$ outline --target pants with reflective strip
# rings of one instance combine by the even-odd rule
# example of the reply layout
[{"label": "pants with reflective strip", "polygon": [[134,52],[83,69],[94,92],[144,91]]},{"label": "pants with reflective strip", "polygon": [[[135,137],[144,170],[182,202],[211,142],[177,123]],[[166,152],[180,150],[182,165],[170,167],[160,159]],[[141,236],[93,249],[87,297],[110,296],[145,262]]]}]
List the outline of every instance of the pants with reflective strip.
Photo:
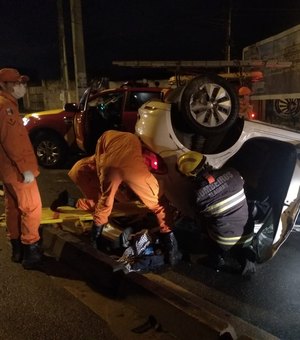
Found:
[{"label": "pants with reflective strip", "polygon": [[233,247],[236,246],[247,246],[251,244],[253,239],[253,233],[248,234],[240,236],[228,237],[226,237],[219,235],[211,230],[208,230],[208,233],[211,239],[218,244],[218,246],[224,250],[228,250]]},{"label": "pants with reflective strip", "polygon": [[213,216],[204,218],[204,222],[206,226],[209,237],[221,247],[222,249],[227,250],[237,245],[249,245],[252,243],[253,233],[253,221],[251,217],[248,213],[248,207],[246,201],[235,210],[225,215]]}]

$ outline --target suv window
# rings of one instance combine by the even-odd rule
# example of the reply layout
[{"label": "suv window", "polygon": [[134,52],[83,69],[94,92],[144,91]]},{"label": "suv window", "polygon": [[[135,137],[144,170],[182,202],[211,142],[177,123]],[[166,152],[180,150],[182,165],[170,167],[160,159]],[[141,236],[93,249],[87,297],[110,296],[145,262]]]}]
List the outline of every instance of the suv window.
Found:
[{"label": "suv window", "polygon": [[88,106],[89,108],[94,107],[96,107],[101,117],[108,121],[116,123],[120,120],[122,108],[122,104],[124,95],[123,93],[108,93],[97,97],[92,97],[89,102]]},{"label": "suv window", "polygon": [[89,153],[93,152],[96,144],[99,137],[104,131],[108,130],[113,129],[117,130],[121,128],[122,118],[122,112],[124,93],[116,92],[111,93],[107,93],[100,95],[95,95],[90,97],[86,108],[84,128],[85,140],[85,148]]},{"label": "suv window", "polygon": [[149,101],[149,100],[157,98],[157,99],[161,99],[161,93],[159,92],[130,92],[128,96],[127,101],[125,107],[125,111],[138,111],[138,108],[142,106],[145,102]]}]

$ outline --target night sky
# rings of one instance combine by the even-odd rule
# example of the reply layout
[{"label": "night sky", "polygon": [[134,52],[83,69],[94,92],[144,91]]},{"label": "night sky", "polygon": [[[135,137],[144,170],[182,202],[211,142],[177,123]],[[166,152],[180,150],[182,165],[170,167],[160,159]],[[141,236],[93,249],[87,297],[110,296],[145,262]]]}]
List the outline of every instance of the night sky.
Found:
[{"label": "night sky", "polygon": [[[149,0],[82,0],[83,27],[84,31],[87,73],[89,78],[101,75],[117,77],[119,73],[111,67],[111,60],[216,60],[225,59],[228,11],[230,0]],[[60,68],[59,62],[57,11],[56,0],[0,0],[1,25],[0,46],[0,67],[8,66],[17,68],[36,79],[49,79],[59,77]],[[242,48],[300,23],[300,1],[255,0],[251,1],[232,0],[232,18],[231,55],[232,59],[242,59]],[[68,0],[64,0],[66,33],[70,56],[71,52],[70,25],[68,7]]]}]

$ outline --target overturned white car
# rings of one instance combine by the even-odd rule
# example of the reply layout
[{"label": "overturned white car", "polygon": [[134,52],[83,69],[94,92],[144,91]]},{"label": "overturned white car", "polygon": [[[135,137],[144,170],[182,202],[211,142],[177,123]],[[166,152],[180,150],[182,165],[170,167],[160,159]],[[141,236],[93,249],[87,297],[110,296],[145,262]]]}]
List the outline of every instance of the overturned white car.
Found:
[{"label": "overturned white car", "polygon": [[264,262],[271,258],[288,237],[296,222],[300,207],[300,196],[299,192],[300,180],[300,134],[294,131],[276,127],[257,121],[246,121],[238,116],[238,99],[228,83],[218,76],[205,76],[192,79],[188,84],[171,92],[164,102],[155,100],[145,103],[139,110],[136,132],[147,148],[147,161],[163,187],[167,197],[177,209],[188,216],[193,217],[194,213],[189,204],[192,191],[190,186],[191,182],[179,173],[176,167],[176,162],[179,155],[189,150],[199,151],[205,155],[209,164],[218,168],[226,164],[235,168],[240,172],[245,181],[245,192],[255,220],[255,236],[253,245],[256,251],[258,262]]}]

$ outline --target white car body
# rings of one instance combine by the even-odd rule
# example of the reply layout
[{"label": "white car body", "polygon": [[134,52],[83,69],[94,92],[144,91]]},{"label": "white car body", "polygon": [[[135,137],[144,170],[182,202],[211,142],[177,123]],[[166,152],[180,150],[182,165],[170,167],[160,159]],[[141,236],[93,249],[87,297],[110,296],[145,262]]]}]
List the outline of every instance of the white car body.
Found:
[{"label": "white car body", "polygon": [[[180,141],[177,134],[173,127],[171,115],[171,104],[158,101],[151,101],[144,104],[139,110],[138,120],[136,126],[136,133],[147,147],[161,157],[167,166],[168,171],[166,174],[156,176],[163,187],[167,197],[177,209],[187,215],[193,217],[195,213],[190,207],[188,198],[192,190],[190,181],[179,173],[176,168],[176,161],[179,155],[184,152],[189,151],[189,134],[184,133]],[[236,154],[247,141],[258,138],[281,141],[294,145],[297,149],[298,155],[300,154],[300,134],[294,131],[276,127],[257,121],[245,121],[240,135],[236,142],[227,149],[219,153],[204,154],[207,158],[208,163],[214,167],[219,168],[223,166],[232,156]],[[298,156],[294,171],[282,208],[281,217],[273,239],[272,249],[268,249],[268,255],[263,256],[262,262],[273,256],[292,230],[298,215],[300,204],[300,196],[299,192],[300,184],[300,161]],[[259,232],[261,225],[255,225],[255,231]],[[278,178],[278,186],[280,186],[280,178]]]}]

